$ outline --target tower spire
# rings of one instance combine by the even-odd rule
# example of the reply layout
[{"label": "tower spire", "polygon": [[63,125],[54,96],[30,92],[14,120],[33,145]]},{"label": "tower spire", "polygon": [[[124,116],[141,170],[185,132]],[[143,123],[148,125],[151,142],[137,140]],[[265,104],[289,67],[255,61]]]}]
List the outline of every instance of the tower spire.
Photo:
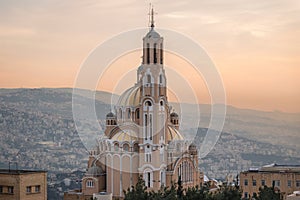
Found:
[{"label": "tower spire", "polygon": [[151,28],[154,28],[154,10],[152,5],[151,12]]},{"label": "tower spire", "polygon": [[150,3],[149,18],[149,23],[151,28],[154,28],[155,27],[154,23],[155,23],[154,19],[154,15],[156,14],[154,11],[153,5]]}]

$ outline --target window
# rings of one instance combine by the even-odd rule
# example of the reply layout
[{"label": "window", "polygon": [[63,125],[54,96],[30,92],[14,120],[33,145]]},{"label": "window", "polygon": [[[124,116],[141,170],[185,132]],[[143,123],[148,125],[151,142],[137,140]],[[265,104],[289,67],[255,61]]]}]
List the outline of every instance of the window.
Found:
[{"label": "window", "polygon": [[36,185],[35,188],[35,192],[38,193],[41,191],[40,186],[41,185]]},{"label": "window", "polygon": [[152,161],[152,157],[151,153],[146,153],[145,156],[146,154],[145,161],[147,162],[151,162]]},{"label": "window", "polygon": [[13,194],[14,192],[14,187],[12,186],[8,186],[8,192],[9,194]]},{"label": "window", "polygon": [[124,152],[125,151],[129,151],[129,145],[128,144],[124,144],[123,147]]},{"label": "window", "polygon": [[264,186],[265,186],[265,180],[261,180],[261,185]]},{"label": "window", "polygon": [[26,189],[26,193],[31,193],[31,186],[27,186]]},{"label": "window", "polygon": [[0,193],[3,193],[3,186],[0,186]]},{"label": "window", "polygon": [[140,114],[139,109],[136,109],[136,118],[139,119],[140,118]]},{"label": "window", "polygon": [[248,186],[248,180],[246,178],[244,181],[244,185],[247,186]]},{"label": "window", "polygon": [[154,53],[153,57],[154,55],[154,63],[157,64],[157,45],[158,44],[154,43],[154,50],[153,55]]},{"label": "window", "polygon": [[151,75],[148,74],[147,77],[147,83],[151,83]]},{"label": "window", "polygon": [[255,186],[256,186],[256,180],[252,180],[252,185]]},{"label": "window", "polygon": [[131,117],[131,112],[129,108],[128,110],[128,114],[127,118],[130,119]]},{"label": "window", "polygon": [[119,146],[116,142],[114,145],[114,150],[117,151],[119,150]]},{"label": "window", "polygon": [[151,183],[151,175],[149,171],[147,174],[147,187],[149,187],[150,189]]},{"label": "window", "polygon": [[147,54],[147,64],[150,64],[150,45],[151,44],[147,43],[146,56]]},{"label": "window", "polygon": [[287,186],[290,187],[292,187],[292,181],[290,180],[287,181]]},{"label": "window", "polygon": [[296,187],[300,187],[300,180],[296,180]]},{"label": "window", "polygon": [[280,187],[280,180],[273,180],[273,186],[276,187]]},{"label": "window", "polygon": [[160,64],[163,64],[163,46],[161,42],[160,47]]},{"label": "window", "polygon": [[248,192],[245,192],[244,194],[244,198],[248,198]]},{"label": "window", "polygon": [[145,170],[147,171],[144,171],[143,175],[145,183],[145,186],[149,188],[153,187],[153,172],[149,170]]},{"label": "window", "polygon": [[94,187],[94,183],[93,180],[88,180],[86,184],[87,187]]}]

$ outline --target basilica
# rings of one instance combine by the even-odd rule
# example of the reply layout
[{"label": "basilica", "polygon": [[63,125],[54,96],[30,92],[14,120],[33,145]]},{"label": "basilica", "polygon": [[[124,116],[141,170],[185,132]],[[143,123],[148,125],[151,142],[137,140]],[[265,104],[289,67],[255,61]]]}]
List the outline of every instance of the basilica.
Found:
[{"label": "basilica", "polygon": [[180,125],[180,116],[176,113],[171,111],[167,95],[167,81],[164,66],[164,39],[155,29],[152,10],[149,32],[143,38],[143,49],[142,62],[137,71],[137,81],[134,86],[126,90],[120,97],[112,112],[106,114],[106,126],[105,133],[97,140],[97,146],[90,153],[88,164],[88,169],[82,181],[82,193],[86,196],[91,196],[96,193],[103,192],[110,194],[116,198],[120,198],[124,197],[124,191],[137,183],[139,176],[143,178],[148,189],[157,191],[163,186],[170,187],[172,183],[176,183],[180,178],[184,188],[203,184],[203,178],[198,168],[198,154],[196,146],[189,141],[184,139],[184,135],[180,133],[179,129]]}]

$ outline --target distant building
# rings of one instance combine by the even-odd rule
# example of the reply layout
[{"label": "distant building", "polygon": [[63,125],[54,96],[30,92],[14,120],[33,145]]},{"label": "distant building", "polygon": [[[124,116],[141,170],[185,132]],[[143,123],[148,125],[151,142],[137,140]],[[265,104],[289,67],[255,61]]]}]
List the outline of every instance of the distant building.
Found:
[{"label": "distant building", "polygon": [[0,200],[47,200],[47,171],[23,170],[16,170],[0,169]]},{"label": "distant building", "polygon": [[281,165],[273,164],[265,166],[256,169],[252,169],[240,173],[240,187],[243,191],[243,197],[247,198],[252,197],[255,193],[258,194],[260,187],[266,186],[270,187],[274,186],[275,190],[280,190],[285,199],[287,195],[293,194],[294,191],[300,191],[300,165]]},{"label": "distant building", "polygon": [[[169,187],[180,178],[184,188],[203,184],[203,176],[198,168],[198,153],[196,145],[185,139],[179,130],[180,124],[180,116],[172,110],[168,102],[167,91],[167,81],[164,66],[164,43],[163,45],[164,38],[154,29],[153,10],[150,31],[143,37],[143,50],[142,63],[137,70],[137,81],[134,86],[128,89],[121,95],[117,104],[114,110],[106,115],[106,127],[105,134],[98,139],[97,145],[90,153],[88,164],[88,170],[82,181],[82,195],[89,196],[101,192],[111,193],[115,199],[124,197],[123,191],[137,184],[139,176],[143,177],[148,190],[152,190],[157,191],[163,186]],[[65,194],[66,200],[71,194]]]}]

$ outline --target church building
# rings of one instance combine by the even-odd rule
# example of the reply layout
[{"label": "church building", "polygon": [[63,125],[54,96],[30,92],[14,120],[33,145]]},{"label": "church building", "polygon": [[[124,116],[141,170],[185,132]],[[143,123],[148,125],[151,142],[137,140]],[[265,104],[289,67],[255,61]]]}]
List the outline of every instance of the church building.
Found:
[{"label": "church building", "polygon": [[120,198],[124,197],[123,191],[136,184],[139,176],[143,177],[148,190],[158,190],[163,186],[170,187],[172,183],[177,183],[180,177],[184,188],[190,187],[202,184],[203,178],[198,168],[198,154],[196,146],[189,141],[185,140],[183,136],[179,131],[180,123],[180,118],[178,114],[172,111],[168,102],[167,91],[167,81],[164,66],[164,39],[155,29],[152,8],[151,15],[151,25],[148,32],[143,39],[143,48],[142,63],[137,70],[137,81],[134,86],[126,90],[120,97],[112,112],[106,114],[106,129],[104,134],[97,140],[97,145],[90,153],[88,164],[88,169],[82,181],[82,194],[86,196],[91,196],[96,193],[103,192],[110,194],[116,198]]}]

